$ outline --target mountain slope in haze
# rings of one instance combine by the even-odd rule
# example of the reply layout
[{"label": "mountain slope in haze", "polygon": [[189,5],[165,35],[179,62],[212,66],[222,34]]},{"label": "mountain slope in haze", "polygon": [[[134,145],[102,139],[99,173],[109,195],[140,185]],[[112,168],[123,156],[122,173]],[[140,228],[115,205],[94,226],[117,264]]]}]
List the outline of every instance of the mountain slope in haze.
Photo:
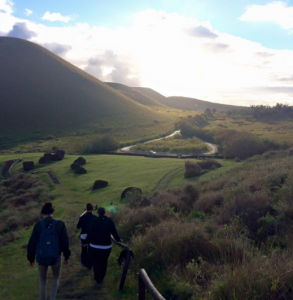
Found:
[{"label": "mountain slope in haze", "polygon": [[121,120],[127,124],[133,124],[137,122],[151,122],[158,117],[155,111],[132,100],[111,88],[106,84],[69,63],[42,47],[33,43],[18,38],[0,37],[0,102],[1,106],[0,127],[0,134],[23,134],[30,133],[34,130],[46,133],[52,133],[80,128],[84,126],[88,126],[101,118],[107,118],[117,122]]},{"label": "mountain slope in haze", "polygon": [[222,104],[207,101],[195,99],[196,98],[180,97],[166,97],[155,91],[149,88],[148,88],[137,87],[133,88],[167,106],[178,109],[185,110],[203,111],[208,108],[213,109],[215,108],[219,111],[237,110],[245,108],[246,107],[232,105]]},{"label": "mountain slope in haze", "polygon": [[203,111],[208,108],[211,109],[215,109],[219,111],[238,110],[243,109],[246,107],[225,104],[221,104],[207,101],[200,100],[192,98],[184,97],[167,97],[165,101],[160,102],[168,106],[179,109],[188,110]]},{"label": "mountain slope in haze", "polygon": [[140,87],[134,87],[131,89],[134,89],[147,96],[163,104],[166,100],[167,98],[154,90],[150,88]]},{"label": "mountain slope in haze", "polygon": [[104,82],[108,85],[114,89],[118,91],[129,98],[141,104],[148,106],[162,106],[162,104],[153,98],[149,96],[144,93],[142,93],[138,90],[135,88],[129,87],[125,85],[118,83],[108,82]]}]

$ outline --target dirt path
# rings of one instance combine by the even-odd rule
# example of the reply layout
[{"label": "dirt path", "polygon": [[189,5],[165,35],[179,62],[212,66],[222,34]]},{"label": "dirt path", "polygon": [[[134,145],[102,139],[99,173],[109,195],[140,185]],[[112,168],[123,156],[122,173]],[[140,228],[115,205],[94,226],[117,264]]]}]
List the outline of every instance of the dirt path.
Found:
[{"label": "dirt path", "polygon": [[56,175],[53,171],[47,171],[46,173],[48,174],[54,184],[60,184],[60,182]]},{"label": "dirt path", "polygon": [[[120,149],[121,152],[128,153],[136,154],[137,153],[143,154],[147,154],[150,152],[146,151],[139,151],[131,150],[132,148],[136,146],[137,145],[133,145],[125,147],[124,147]],[[203,153],[200,155],[204,155],[209,156],[214,154],[217,153],[218,149],[216,145],[207,142],[203,142],[207,145],[212,149],[208,152]],[[180,130],[178,130],[169,135],[164,137],[155,139],[145,142],[144,143],[144,144],[160,140],[169,138],[174,136],[179,133],[180,133]],[[164,153],[158,152],[155,154],[159,155],[162,154],[165,156],[171,156],[184,155],[186,154],[178,153]]]},{"label": "dirt path", "polygon": [[173,175],[174,175],[184,168],[185,167],[180,167],[168,173],[161,179],[153,190],[154,191],[161,190],[165,188],[166,188],[172,179]]}]

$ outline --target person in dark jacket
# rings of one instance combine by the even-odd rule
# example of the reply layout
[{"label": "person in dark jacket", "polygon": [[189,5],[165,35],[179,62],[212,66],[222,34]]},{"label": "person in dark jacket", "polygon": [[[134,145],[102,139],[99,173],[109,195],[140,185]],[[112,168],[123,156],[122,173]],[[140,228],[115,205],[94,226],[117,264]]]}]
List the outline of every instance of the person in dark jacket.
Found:
[{"label": "person in dark jacket", "polygon": [[[69,258],[71,253],[69,248],[69,244],[68,237],[65,225],[63,221],[53,219],[54,208],[51,202],[46,202],[42,208],[41,213],[44,217],[43,222],[41,221],[37,222],[35,225],[27,247],[27,258],[30,263],[31,268],[35,266],[35,259],[37,252],[37,247],[39,247],[40,239],[43,229],[42,225],[45,228],[50,228],[54,225],[56,233],[58,237],[59,258],[57,254],[57,262],[55,262],[51,265],[52,273],[52,285],[50,297],[50,300],[55,300],[58,288],[61,268],[61,252],[64,256],[64,264],[69,264]],[[46,300],[46,281],[47,277],[48,265],[42,265],[42,263],[38,261],[39,277],[40,278],[39,287],[40,300]]]},{"label": "person in dark jacket", "polygon": [[105,208],[101,207],[98,210],[99,217],[93,218],[91,224],[88,235],[86,241],[90,244],[89,251],[89,255],[93,265],[94,274],[94,278],[97,284],[101,284],[106,274],[107,266],[108,259],[112,249],[112,245],[111,234],[117,242],[122,242],[118,234],[113,221],[105,215]]},{"label": "person in dark jacket", "polygon": [[80,240],[81,238],[81,264],[91,270],[92,264],[88,255],[88,251],[89,245],[86,241],[86,239],[89,229],[91,220],[94,217],[92,213],[94,208],[92,204],[90,202],[86,204],[86,211],[80,216],[79,221],[77,225],[77,229],[81,229]]}]

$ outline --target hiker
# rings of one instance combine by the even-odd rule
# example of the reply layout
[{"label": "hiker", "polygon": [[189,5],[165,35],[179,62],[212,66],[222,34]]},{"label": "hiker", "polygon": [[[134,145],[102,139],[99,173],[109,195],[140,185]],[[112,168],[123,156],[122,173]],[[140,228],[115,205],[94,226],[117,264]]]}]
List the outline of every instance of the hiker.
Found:
[{"label": "hiker", "polygon": [[93,203],[88,202],[86,205],[86,209],[84,213],[80,216],[77,226],[77,229],[81,229],[80,240],[81,238],[81,262],[82,266],[86,267],[91,270],[92,264],[88,255],[89,245],[86,241],[86,239],[89,229],[90,223],[93,217],[94,217],[92,213],[94,208],[92,204]]},{"label": "hiker", "polygon": [[31,268],[35,266],[35,256],[38,263],[39,275],[39,300],[46,300],[46,283],[48,267],[51,266],[52,274],[52,285],[51,289],[50,300],[55,300],[58,288],[61,268],[61,254],[63,251],[64,259],[64,264],[68,265],[71,252],[70,253],[67,231],[64,222],[60,220],[53,219],[54,208],[51,202],[46,202],[43,206],[41,212],[44,218],[44,219],[35,224],[27,249],[27,259],[29,260]]},{"label": "hiker", "polygon": [[112,249],[112,243],[111,236],[112,234],[116,241],[121,242],[121,240],[118,234],[113,221],[105,215],[105,208],[101,206],[98,210],[98,214],[99,216],[92,219],[91,224],[88,235],[86,241],[90,244],[89,250],[89,254],[91,261],[93,265],[94,274],[94,278],[97,284],[101,284],[106,274],[108,258]]}]

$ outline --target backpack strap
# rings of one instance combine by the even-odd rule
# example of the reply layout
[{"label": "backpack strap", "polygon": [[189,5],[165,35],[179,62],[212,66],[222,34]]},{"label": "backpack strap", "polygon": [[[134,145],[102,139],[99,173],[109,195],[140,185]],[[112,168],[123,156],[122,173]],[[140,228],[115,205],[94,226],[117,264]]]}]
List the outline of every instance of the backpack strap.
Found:
[{"label": "backpack strap", "polygon": [[57,223],[58,220],[54,219],[52,223],[52,227],[54,230]]},{"label": "backpack strap", "polygon": [[45,229],[45,224],[44,220],[41,220],[40,223],[42,230]]}]

